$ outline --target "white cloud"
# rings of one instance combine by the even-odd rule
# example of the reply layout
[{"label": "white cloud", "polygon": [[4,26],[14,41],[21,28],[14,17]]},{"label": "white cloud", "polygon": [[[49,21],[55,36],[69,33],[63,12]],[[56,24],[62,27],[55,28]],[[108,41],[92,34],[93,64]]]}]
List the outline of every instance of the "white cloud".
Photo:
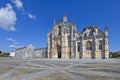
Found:
[{"label": "white cloud", "polygon": [[12,38],[6,38],[6,40],[14,42],[15,42],[17,41]]},{"label": "white cloud", "polygon": [[15,49],[23,47],[24,46],[20,46],[12,44],[7,46],[10,48],[14,48]]},{"label": "white cloud", "polygon": [[24,5],[23,7],[23,2],[20,0],[11,0],[14,4],[16,7],[16,8],[21,10],[23,14],[27,15],[29,18],[35,20],[36,18],[36,16],[32,14],[31,14],[25,10]]},{"label": "white cloud", "polygon": [[16,22],[17,19],[16,14],[11,5],[12,4],[6,4],[6,7],[2,8],[4,7],[0,8],[0,28],[1,28],[8,31],[15,31],[16,30],[14,26]]},{"label": "white cloud", "polygon": [[6,38],[6,40],[12,42],[12,44],[17,45],[21,43],[19,43],[14,39],[10,37],[8,38]]},{"label": "white cloud", "polygon": [[8,45],[8,47],[13,48],[15,48],[16,50],[17,46],[15,45]]},{"label": "white cloud", "polygon": [[10,37],[5,39],[8,41],[10,41],[11,44],[7,46],[10,48],[12,48],[16,49],[23,46],[20,46],[21,43],[19,43],[14,39]]},{"label": "white cloud", "polygon": [[29,13],[28,12],[28,17],[31,19],[35,20],[36,18],[36,16]]},{"label": "white cloud", "polygon": [[20,9],[23,8],[23,2],[20,0],[13,0],[11,1],[15,4],[16,8]]},{"label": "white cloud", "polygon": [[20,44],[21,43],[13,42],[14,45]]}]

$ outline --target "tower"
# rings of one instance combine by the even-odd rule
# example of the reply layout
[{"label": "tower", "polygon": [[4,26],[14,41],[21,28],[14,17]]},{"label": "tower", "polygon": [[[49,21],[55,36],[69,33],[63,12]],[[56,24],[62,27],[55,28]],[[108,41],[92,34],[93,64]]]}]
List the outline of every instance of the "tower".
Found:
[{"label": "tower", "polygon": [[106,25],[105,30],[104,35],[105,33],[104,38],[104,55],[106,55],[102,57],[104,58],[107,58],[108,60],[109,56],[109,49],[108,36],[108,27]]},{"label": "tower", "polygon": [[47,48],[48,52],[48,58],[51,58],[51,38],[50,31],[48,31],[47,37],[48,41],[47,39],[48,43],[47,41],[48,45],[48,50]]},{"label": "tower", "polygon": [[94,59],[97,57],[98,57],[96,53],[97,49],[97,43],[96,34],[96,30],[94,28],[93,36],[93,40],[92,51],[91,58]]},{"label": "tower", "polygon": [[72,23],[71,26],[71,36],[70,34],[71,38],[71,58],[75,58],[76,56],[76,27],[75,23]]}]

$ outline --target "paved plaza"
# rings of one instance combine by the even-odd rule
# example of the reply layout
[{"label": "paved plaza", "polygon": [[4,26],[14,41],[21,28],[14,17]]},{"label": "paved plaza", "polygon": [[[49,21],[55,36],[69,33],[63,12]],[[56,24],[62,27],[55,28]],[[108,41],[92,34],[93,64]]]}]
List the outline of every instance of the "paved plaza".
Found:
[{"label": "paved plaza", "polygon": [[78,59],[80,60],[72,59],[65,60],[57,59],[49,59],[29,58],[25,59],[15,58],[0,58],[0,80],[120,80],[120,59]]}]

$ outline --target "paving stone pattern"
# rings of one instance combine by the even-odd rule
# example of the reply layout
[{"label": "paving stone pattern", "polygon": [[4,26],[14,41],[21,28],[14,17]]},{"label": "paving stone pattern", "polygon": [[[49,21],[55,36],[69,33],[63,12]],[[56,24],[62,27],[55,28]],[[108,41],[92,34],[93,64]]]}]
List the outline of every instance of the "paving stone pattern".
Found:
[{"label": "paving stone pattern", "polygon": [[0,58],[0,80],[120,80],[120,59],[61,59],[48,59],[30,58],[25,59],[15,58]]}]

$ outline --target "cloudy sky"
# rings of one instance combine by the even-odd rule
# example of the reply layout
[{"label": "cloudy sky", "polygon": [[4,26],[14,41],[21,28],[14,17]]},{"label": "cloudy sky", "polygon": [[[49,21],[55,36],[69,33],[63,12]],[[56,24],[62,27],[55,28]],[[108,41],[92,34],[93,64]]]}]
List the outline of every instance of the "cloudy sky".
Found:
[{"label": "cloudy sky", "polygon": [[62,15],[67,14],[68,18],[69,21],[73,21],[76,22],[77,28],[81,33],[83,29],[83,28],[88,25],[97,25],[104,31],[105,26],[107,25],[109,29],[109,37],[110,51],[115,51],[120,50],[120,5],[120,0],[0,0],[0,50],[7,51],[11,51],[15,50],[15,49],[26,45],[30,43],[37,48],[42,47],[46,47],[47,45],[47,34],[48,30],[52,30],[53,20],[59,20],[64,16]]}]

